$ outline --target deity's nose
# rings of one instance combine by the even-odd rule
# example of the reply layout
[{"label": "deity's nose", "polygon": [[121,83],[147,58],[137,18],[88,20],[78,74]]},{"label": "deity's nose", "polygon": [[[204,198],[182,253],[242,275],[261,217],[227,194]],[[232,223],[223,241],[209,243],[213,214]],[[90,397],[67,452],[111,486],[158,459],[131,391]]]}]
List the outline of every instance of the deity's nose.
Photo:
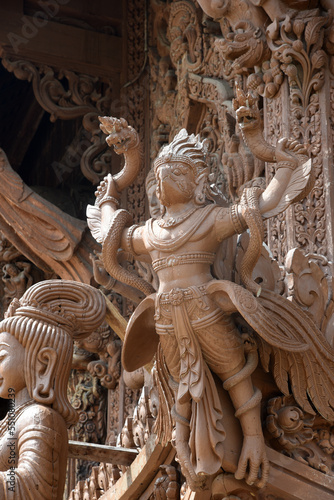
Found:
[{"label": "deity's nose", "polygon": [[170,168],[168,166],[164,166],[164,165],[160,167],[159,172],[159,178],[162,180],[168,178],[170,174]]}]

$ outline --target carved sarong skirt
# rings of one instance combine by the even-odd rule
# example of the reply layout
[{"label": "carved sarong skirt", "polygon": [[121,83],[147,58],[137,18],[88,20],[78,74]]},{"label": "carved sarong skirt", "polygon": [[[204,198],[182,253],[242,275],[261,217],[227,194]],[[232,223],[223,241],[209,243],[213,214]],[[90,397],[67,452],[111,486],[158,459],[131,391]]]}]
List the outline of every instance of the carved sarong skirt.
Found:
[{"label": "carved sarong skirt", "polygon": [[184,386],[179,397],[185,396],[189,390],[189,396],[197,400],[201,398],[203,387],[203,360],[209,366],[212,371],[220,375],[228,374],[243,366],[245,362],[242,341],[231,316],[223,313],[213,302],[207,293],[205,285],[198,287],[190,287],[186,289],[174,289],[167,293],[157,295],[155,322],[156,320],[156,330],[159,335],[161,344],[168,368],[173,378]]}]

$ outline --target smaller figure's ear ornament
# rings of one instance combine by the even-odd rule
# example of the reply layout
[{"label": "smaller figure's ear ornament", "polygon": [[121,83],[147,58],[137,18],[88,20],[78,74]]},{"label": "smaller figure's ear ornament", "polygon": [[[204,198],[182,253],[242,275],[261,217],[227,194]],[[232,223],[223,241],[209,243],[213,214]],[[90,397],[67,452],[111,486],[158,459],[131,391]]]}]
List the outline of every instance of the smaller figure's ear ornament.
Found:
[{"label": "smaller figure's ear ornament", "polygon": [[197,205],[201,206],[202,205],[205,203],[205,196],[203,192],[199,193],[195,195],[195,200],[194,200],[196,204]]},{"label": "smaller figure's ear ornament", "polygon": [[58,357],[56,350],[50,347],[45,347],[37,354],[36,365],[36,375],[35,373],[36,381],[35,387],[33,390],[33,398],[40,403],[50,405],[54,402],[55,398],[54,384],[55,378],[56,368]]},{"label": "smaller figure's ear ornament", "polygon": [[208,177],[208,169],[206,169],[206,172],[203,172],[196,181],[197,187],[196,185],[194,196],[195,205],[202,206],[205,204],[206,200],[206,196]]}]

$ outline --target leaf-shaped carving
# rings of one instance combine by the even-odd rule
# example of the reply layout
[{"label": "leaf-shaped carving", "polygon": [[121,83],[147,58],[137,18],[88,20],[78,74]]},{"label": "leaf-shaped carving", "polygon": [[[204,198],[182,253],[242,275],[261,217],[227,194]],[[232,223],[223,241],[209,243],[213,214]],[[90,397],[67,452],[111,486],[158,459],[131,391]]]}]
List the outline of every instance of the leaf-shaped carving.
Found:
[{"label": "leaf-shaped carving", "polygon": [[288,277],[288,284],[290,292],[293,296],[293,300],[312,315],[313,319],[319,328],[321,327],[321,322],[323,318],[328,299],[328,285],[324,273],[317,263],[313,262],[298,249],[291,249],[287,256],[285,266],[288,273],[291,273]]},{"label": "leaf-shaped carving", "polygon": [[311,59],[311,63],[313,68],[315,69],[319,69],[323,67],[326,63],[327,59],[326,53],[322,50],[318,50],[312,55]]},{"label": "leaf-shaped carving", "polygon": [[312,19],[311,19],[308,23],[305,30],[305,38],[307,45],[307,51],[309,51],[309,48],[316,43],[321,39],[321,32],[320,34],[321,29],[325,24],[327,21],[327,19],[323,17],[316,17]]}]

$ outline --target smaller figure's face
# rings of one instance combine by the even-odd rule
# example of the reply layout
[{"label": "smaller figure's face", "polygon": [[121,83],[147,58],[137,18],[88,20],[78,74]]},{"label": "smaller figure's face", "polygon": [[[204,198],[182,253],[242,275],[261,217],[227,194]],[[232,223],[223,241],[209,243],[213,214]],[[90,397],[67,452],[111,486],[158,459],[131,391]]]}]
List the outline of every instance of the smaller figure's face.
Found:
[{"label": "smaller figure's face", "polygon": [[12,277],[14,277],[18,275],[18,271],[16,267],[17,266],[15,266],[11,264],[6,264],[3,269],[6,274]]},{"label": "smaller figure's face", "polygon": [[178,203],[187,203],[194,195],[196,186],[194,173],[192,168],[187,164],[176,162],[165,163],[158,168],[156,173],[158,185],[157,186],[157,195],[162,205],[167,206],[167,207]]},{"label": "smaller figure's face", "polygon": [[26,383],[24,370],[25,350],[23,346],[10,334],[6,332],[0,333],[0,397],[6,399],[13,398],[20,391],[26,387]]},{"label": "smaller figure's face", "polygon": [[160,211],[160,203],[157,197],[156,189],[158,185],[154,182],[152,182],[147,188],[147,195],[149,202],[149,206],[150,216],[155,219],[159,218],[161,212]]}]

